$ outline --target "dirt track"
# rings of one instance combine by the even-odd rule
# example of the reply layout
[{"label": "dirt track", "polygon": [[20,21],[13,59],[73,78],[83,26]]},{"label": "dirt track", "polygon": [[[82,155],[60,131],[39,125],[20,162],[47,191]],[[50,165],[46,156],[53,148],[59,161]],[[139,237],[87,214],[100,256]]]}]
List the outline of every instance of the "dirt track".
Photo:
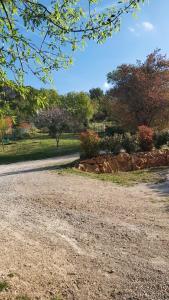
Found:
[{"label": "dirt track", "polygon": [[164,201],[164,196],[168,196],[168,183],[154,186],[139,185],[130,188],[120,187],[112,184],[77,176],[57,174],[53,171],[48,170],[48,165],[56,164],[57,160],[35,162],[23,163],[5,166],[0,166],[0,281],[6,280],[10,286],[7,290],[0,292],[0,300],[15,299],[19,295],[27,295],[32,299],[52,299],[60,291],[64,300],[106,300],[110,299],[123,300],[169,300],[169,202]]}]

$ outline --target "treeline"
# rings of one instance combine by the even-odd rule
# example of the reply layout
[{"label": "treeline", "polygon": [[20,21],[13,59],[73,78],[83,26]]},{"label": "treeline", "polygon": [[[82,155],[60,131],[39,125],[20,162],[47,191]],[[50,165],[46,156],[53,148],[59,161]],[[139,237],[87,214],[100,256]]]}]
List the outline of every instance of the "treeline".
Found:
[{"label": "treeline", "polygon": [[82,126],[88,127],[90,121],[98,122],[111,121],[113,125],[123,128],[128,131],[135,130],[142,125],[154,128],[163,129],[168,127],[169,119],[169,61],[166,56],[162,55],[159,50],[155,50],[153,53],[149,54],[144,62],[137,61],[135,65],[129,64],[123,64],[117,67],[117,69],[107,74],[107,80],[111,87],[105,94],[101,88],[94,88],[87,92],[71,92],[65,95],[59,95],[56,90],[50,89],[36,89],[32,87],[26,87],[24,93],[22,94],[14,88],[5,87],[1,87],[0,96],[0,101],[1,111],[6,115],[14,115],[17,121],[32,121],[37,115],[41,111],[49,110],[55,108],[65,110]]},{"label": "treeline", "polygon": [[65,95],[59,95],[56,90],[52,89],[41,89],[39,90],[29,86],[24,88],[24,93],[22,94],[13,88],[6,87],[2,87],[0,92],[1,97],[0,101],[1,113],[6,116],[15,116],[16,122],[29,121],[33,121],[36,116],[39,112],[43,110],[47,110],[51,109],[55,107],[66,110],[71,116],[76,118],[79,122],[87,126],[88,122],[93,118],[94,112],[94,106],[92,102],[88,93],[82,92],[71,92]]}]

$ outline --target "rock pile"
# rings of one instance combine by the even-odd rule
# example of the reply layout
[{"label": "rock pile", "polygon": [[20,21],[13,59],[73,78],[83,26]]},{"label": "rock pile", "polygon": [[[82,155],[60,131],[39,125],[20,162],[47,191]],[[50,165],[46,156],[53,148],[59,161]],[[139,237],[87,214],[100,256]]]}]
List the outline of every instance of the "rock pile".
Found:
[{"label": "rock pile", "polygon": [[166,150],[155,150],[151,152],[142,152],[131,154],[125,153],[121,153],[116,156],[109,154],[100,155],[91,159],[84,160],[80,162],[77,166],[78,169],[82,171],[88,172],[101,173],[109,173],[121,171],[128,171],[144,169],[153,167],[168,166],[169,164],[169,149],[164,149]]}]

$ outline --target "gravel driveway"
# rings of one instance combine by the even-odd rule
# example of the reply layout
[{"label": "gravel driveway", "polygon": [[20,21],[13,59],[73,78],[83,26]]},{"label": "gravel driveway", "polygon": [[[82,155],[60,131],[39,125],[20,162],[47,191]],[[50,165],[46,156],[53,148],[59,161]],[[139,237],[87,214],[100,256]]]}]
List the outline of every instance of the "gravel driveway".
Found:
[{"label": "gravel driveway", "polygon": [[121,187],[113,184],[74,175],[68,175],[58,174],[52,170],[52,165],[74,159],[67,157],[64,159],[53,159],[0,166],[0,283],[4,280],[8,282],[9,288],[0,292],[0,300],[15,299],[20,295],[27,295],[32,299],[48,299],[53,300],[56,295],[60,293],[63,300],[106,300],[110,299],[123,300],[169,300],[169,203],[164,197],[168,195],[168,183],[152,186],[142,184],[134,187]]}]

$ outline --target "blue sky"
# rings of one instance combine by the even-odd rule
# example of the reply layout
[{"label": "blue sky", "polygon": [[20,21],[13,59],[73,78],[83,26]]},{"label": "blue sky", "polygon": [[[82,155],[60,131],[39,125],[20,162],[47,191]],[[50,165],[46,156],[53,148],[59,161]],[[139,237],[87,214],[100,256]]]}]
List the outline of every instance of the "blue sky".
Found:
[{"label": "blue sky", "polygon": [[74,65],[67,70],[61,70],[54,73],[54,84],[51,86],[45,86],[35,78],[27,76],[26,80],[26,84],[28,84],[38,88],[43,87],[48,87],[55,88],[60,93],[66,93],[70,91],[87,91],[91,88],[96,87],[100,87],[104,89],[108,88],[106,81],[106,74],[116,68],[119,64],[126,63],[134,63],[138,59],[144,60],[146,56],[156,48],[161,48],[163,53],[169,55],[169,31],[168,33],[169,25],[168,13],[169,11],[169,0],[149,0],[149,4],[144,5],[135,18],[128,14],[123,18],[122,23],[121,31],[115,34],[112,38],[107,40],[105,44],[101,45],[98,45],[94,42],[89,42],[86,48],[82,51],[77,51],[74,56]]}]

